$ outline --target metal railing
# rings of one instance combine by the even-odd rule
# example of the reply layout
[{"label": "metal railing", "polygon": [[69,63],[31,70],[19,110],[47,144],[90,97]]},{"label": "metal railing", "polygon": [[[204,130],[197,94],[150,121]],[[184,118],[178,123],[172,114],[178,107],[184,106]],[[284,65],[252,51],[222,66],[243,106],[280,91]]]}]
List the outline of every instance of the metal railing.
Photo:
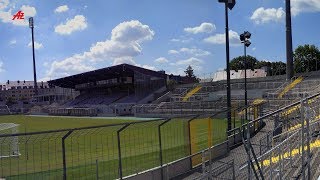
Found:
[{"label": "metal railing", "polygon": [[[227,125],[218,114],[213,115],[191,116],[179,116],[157,120],[151,120],[117,124],[58,130],[12,134],[0,134],[0,151],[6,144],[8,138],[16,137],[18,141],[20,156],[16,158],[0,158],[0,177],[7,179],[121,179],[144,172],[156,167],[162,167],[166,164],[199,152],[227,140],[226,130]],[[186,166],[188,171],[200,163],[198,157],[193,157]],[[171,177],[178,175],[171,173]],[[228,152],[226,147],[224,152]]]},{"label": "metal railing", "polygon": [[[319,129],[318,123],[314,123],[310,125],[310,121],[318,119],[319,109],[319,98],[320,93],[318,93],[285,107],[249,122],[248,127],[252,127],[254,123],[258,122],[262,119],[268,123],[272,122],[271,131],[264,132],[267,135],[253,139],[249,136],[243,136],[247,154],[247,160],[243,159],[242,161],[244,165],[239,169],[242,178],[252,179],[253,177],[257,178],[266,179],[280,178],[285,179],[295,177],[295,178],[303,176],[310,179],[311,160],[310,152],[311,140],[316,140],[310,135],[314,132],[318,132],[317,128]],[[293,113],[288,114],[283,112],[286,112],[294,107],[298,107],[298,109]],[[246,129],[245,125],[243,125],[241,129]],[[293,163],[298,167],[291,167]]]}]

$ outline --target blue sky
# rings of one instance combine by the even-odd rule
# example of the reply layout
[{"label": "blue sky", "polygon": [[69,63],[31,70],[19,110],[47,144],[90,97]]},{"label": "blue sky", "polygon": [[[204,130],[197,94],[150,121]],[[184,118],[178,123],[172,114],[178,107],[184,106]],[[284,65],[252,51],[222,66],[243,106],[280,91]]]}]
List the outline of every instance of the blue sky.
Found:
[{"label": "blue sky", "polygon": [[[9,80],[32,80],[32,52],[30,47],[31,31],[28,27],[27,18],[33,15],[35,23],[36,59],[38,80],[48,80],[121,63],[127,63],[158,70],[164,69],[167,73],[182,74],[189,64],[194,67],[196,74],[201,76],[225,67],[224,24],[224,6],[215,0],[113,0],[70,0],[66,1],[56,0],[0,0],[0,83]],[[247,30],[252,33],[252,44],[248,50],[248,54],[255,56],[260,60],[277,61],[285,61],[285,27],[284,0],[239,0],[231,12],[229,21],[231,48],[230,53],[232,58],[243,54],[243,48],[238,39],[238,35]],[[313,44],[320,46],[319,38],[320,24],[315,22],[320,19],[320,0],[292,0],[293,43],[295,47],[301,44]],[[25,14],[25,20],[11,20],[13,14],[21,9]]]}]

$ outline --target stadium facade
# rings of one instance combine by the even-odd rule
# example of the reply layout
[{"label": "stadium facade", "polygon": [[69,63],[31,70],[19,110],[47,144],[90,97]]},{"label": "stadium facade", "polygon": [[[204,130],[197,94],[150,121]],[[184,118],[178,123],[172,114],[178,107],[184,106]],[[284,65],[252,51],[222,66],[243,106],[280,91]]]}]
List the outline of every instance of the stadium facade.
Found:
[{"label": "stadium facade", "polygon": [[[121,64],[92,71],[52,80],[48,82],[50,86],[57,86],[63,88],[72,89],[80,93],[78,96],[72,100],[66,103],[60,108],[51,110],[50,114],[61,115],[96,115],[97,113],[102,114],[114,114],[121,115],[132,114],[132,108],[135,104],[150,103],[165,92],[167,89],[167,83],[169,79],[179,82],[188,82],[187,78],[179,76],[168,75],[161,71],[159,72],[131,65],[127,64]],[[97,109],[97,112],[92,109]],[[92,112],[92,114],[88,113],[85,112]]]},{"label": "stadium facade", "polygon": [[[17,101],[27,101],[31,100],[34,96],[34,85],[33,81],[9,81],[9,79],[6,83],[2,84],[0,84],[0,101],[8,101],[10,98],[10,101],[16,102]],[[38,82],[37,84],[39,88],[41,91],[45,91],[41,89],[49,89],[49,86],[47,82]]]}]

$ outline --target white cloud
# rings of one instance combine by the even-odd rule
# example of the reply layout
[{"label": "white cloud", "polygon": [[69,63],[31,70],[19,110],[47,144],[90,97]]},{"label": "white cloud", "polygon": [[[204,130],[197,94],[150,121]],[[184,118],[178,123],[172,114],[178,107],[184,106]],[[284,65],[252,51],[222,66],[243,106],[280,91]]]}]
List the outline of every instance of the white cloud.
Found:
[{"label": "white cloud", "polygon": [[194,48],[181,48],[180,51],[181,52],[189,54],[195,56],[207,56],[211,54],[210,52],[200,49]]},{"label": "white cloud", "polygon": [[33,7],[26,5],[24,5],[20,8],[21,10],[24,14],[25,17],[34,17],[36,15],[36,11],[35,7]]},{"label": "white cloud", "polygon": [[156,71],[157,69],[156,67],[148,65],[144,65],[138,64],[133,60],[133,57],[118,57],[120,58],[115,58],[113,62],[113,66],[114,65],[124,64],[122,63],[130,64],[136,66],[142,67],[143,68],[152,70]]},{"label": "white cloud", "polygon": [[194,39],[192,38],[181,37],[179,38],[174,38],[170,40],[171,42],[178,43],[188,43],[192,41]]},{"label": "white cloud", "polygon": [[7,11],[0,11],[0,20],[5,23],[12,23],[15,21],[12,21],[12,17],[11,10]]},{"label": "white cloud", "polygon": [[11,41],[10,39],[9,45],[14,45],[18,42],[14,39],[12,39]]},{"label": "white cloud", "polygon": [[49,66],[49,62],[44,62],[43,65],[44,67],[48,67]]},{"label": "white cloud", "polygon": [[7,8],[7,7],[9,4],[9,0],[1,0],[0,3],[0,10]]},{"label": "white cloud", "polygon": [[[42,44],[35,41],[34,43],[34,47],[35,49],[39,49],[43,48],[43,45]],[[32,42],[29,42],[28,47],[32,47]]]},{"label": "white cloud", "polygon": [[169,40],[172,42],[180,42],[180,39],[172,38],[174,39]]},{"label": "white cloud", "polygon": [[176,65],[186,65],[197,66],[201,64],[203,64],[203,60],[193,57],[191,57],[191,58],[183,60],[180,60],[176,62]]},{"label": "white cloud", "polygon": [[54,12],[56,13],[60,13],[68,11],[69,9],[67,5],[64,5],[57,7]]},{"label": "white cloud", "polygon": [[5,71],[3,62],[1,60],[0,63],[0,73]]},{"label": "white cloud", "polygon": [[320,1],[318,0],[291,0],[291,6],[292,14],[295,16],[299,14],[299,13],[308,12],[320,12]]},{"label": "white cloud", "polygon": [[168,54],[177,54],[180,53],[176,50],[170,50],[169,49]]},{"label": "white cloud", "polygon": [[[221,34],[217,34],[204,39],[203,41],[208,43],[217,44],[225,44],[225,33]],[[229,41],[230,45],[234,46],[238,46],[242,44],[241,43],[239,39],[239,34],[237,32],[230,30],[229,31]]]},{"label": "white cloud", "polygon": [[140,67],[151,70],[156,71],[158,70],[156,67],[148,65],[144,65],[140,66]]},{"label": "white cloud", "polygon": [[95,68],[92,66],[88,64],[90,63],[85,63],[83,62],[84,60],[82,55],[78,54],[77,54],[73,56],[65,59],[62,61],[53,61],[51,64],[50,68],[47,73],[46,76],[52,78],[59,77],[68,76],[72,74],[88,71],[92,70]]},{"label": "white cloud", "polygon": [[200,73],[203,68],[202,66],[204,63],[204,61],[200,59],[193,57],[190,58],[182,60],[179,60],[175,63],[170,63],[169,65],[173,66],[175,70],[174,72],[167,72],[170,74],[176,74],[185,75],[184,70],[185,72],[186,67],[190,65],[194,70],[196,73]]},{"label": "white cloud", "polygon": [[178,50],[170,50],[169,49],[168,54],[178,54],[182,53],[194,56],[207,56],[211,54],[210,52],[200,49],[196,48],[184,48],[186,47],[182,48]]},{"label": "white cloud", "polygon": [[256,47],[254,47],[253,46],[252,51],[255,51],[256,49]]},{"label": "white cloud", "polygon": [[128,23],[129,22],[125,22],[121,23],[114,28],[111,33],[111,40],[115,41],[128,42],[139,42],[137,43],[147,40],[151,40],[155,34],[153,30],[150,29],[148,25],[144,25],[140,23],[142,22],[136,21],[131,21]]},{"label": "white cloud", "polygon": [[159,63],[157,64],[162,64],[170,62],[165,58],[163,57],[159,57],[161,58],[157,58],[154,62]]},{"label": "white cloud", "polygon": [[[18,12],[13,12],[12,9],[7,10],[9,11],[4,11],[4,10],[0,8],[0,20],[4,23],[12,23],[13,25],[22,26],[28,26],[29,23],[28,20],[29,17],[34,17],[36,14],[36,9],[34,7],[26,5],[23,5],[20,9],[24,14],[24,19],[18,19],[12,20],[14,14]],[[6,6],[0,3],[0,6],[4,7]]]},{"label": "white cloud", "polygon": [[279,22],[283,21],[285,17],[285,13],[282,7],[277,9],[273,8],[263,9],[265,8],[261,7],[255,10],[250,18],[253,21],[257,24],[264,24],[270,22]]},{"label": "white cloud", "polygon": [[76,54],[63,60],[59,61],[54,61],[49,69],[46,74],[47,77],[60,77],[95,69],[94,64],[99,62],[112,61],[115,66],[115,64],[126,63],[141,66],[135,62],[133,58],[141,54],[142,50],[141,43],[148,40],[152,40],[155,33],[148,25],[145,25],[140,22],[136,20],[132,20],[121,23],[114,28],[111,33],[111,38],[104,41],[98,42],[91,46],[89,50],[82,53]]},{"label": "white cloud", "polygon": [[87,28],[87,24],[86,19],[83,15],[77,15],[72,19],[68,19],[64,24],[62,23],[55,27],[55,32],[62,35],[69,35],[74,32],[83,30]]},{"label": "white cloud", "polygon": [[205,22],[203,23],[199,26],[194,27],[190,27],[184,28],[184,31],[188,33],[196,34],[201,33],[210,33],[216,29],[216,26],[214,24]]},{"label": "white cloud", "polygon": [[125,57],[119,57],[114,59],[113,64],[114,65],[124,64],[123,63],[134,65],[137,65],[135,61],[134,62],[133,57],[127,56],[123,56]]}]

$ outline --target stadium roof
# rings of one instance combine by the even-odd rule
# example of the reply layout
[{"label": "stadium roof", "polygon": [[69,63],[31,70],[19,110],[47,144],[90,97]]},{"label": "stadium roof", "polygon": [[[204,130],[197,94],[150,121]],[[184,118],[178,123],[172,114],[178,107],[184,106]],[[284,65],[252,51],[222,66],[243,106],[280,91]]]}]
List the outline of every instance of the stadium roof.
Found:
[{"label": "stadium roof", "polygon": [[91,82],[110,79],[118,77],[126,76],[135,74],[134,73],[134,72],[138,72],[143,74],[162,78],[166,78],[167,75],[163,73],[143,68],[127,64],[122,64],[114,66],[113,66],[83,73],[78,74],[66,77],[48,81],[48,83],[53,85],[65,88],[74,88],[76,84],[81,84]]}]

